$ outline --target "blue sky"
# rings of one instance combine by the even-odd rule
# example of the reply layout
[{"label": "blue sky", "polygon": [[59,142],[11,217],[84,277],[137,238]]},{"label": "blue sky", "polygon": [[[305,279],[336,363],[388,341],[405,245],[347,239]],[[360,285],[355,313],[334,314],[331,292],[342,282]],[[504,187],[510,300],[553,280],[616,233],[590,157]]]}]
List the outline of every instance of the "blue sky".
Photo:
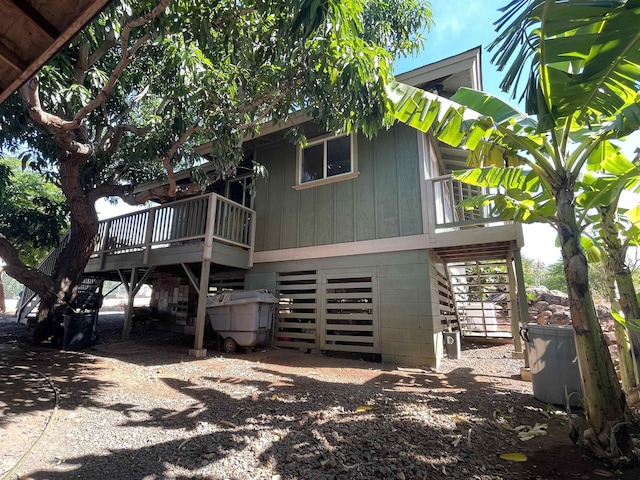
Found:
[{"label": "blue sky", "polygon": [[[481,1],[457,0],[433,0],[432,4],[434,24],[429,32],[425,35],[426,39],[423,51],[415,57],[397,60],[394,73],[401,73],[457,54],[478,46],[482,46],[483,90],[509,101],[511,96],[498,88],[503,75],[489,62],[495,51],[489,53],[486,48],[496,36],[494,22],[502,15],[497,9],[507,4],[509,0],[485,0]],[[523,225],[526,246],[521,250],[524,256],[550,264],[560,259],[560,250],[555,246],[556,234],[551,227],[541,224]]]}]

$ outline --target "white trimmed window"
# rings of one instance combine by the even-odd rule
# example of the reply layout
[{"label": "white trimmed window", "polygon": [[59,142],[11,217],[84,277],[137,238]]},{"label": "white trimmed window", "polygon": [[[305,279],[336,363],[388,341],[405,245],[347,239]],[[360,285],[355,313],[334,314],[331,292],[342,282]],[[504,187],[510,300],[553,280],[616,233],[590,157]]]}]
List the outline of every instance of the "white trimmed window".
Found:
[{"label": "white trimmed window", "polygon": [[327,183],[357,177],[355,145],[355,135],[332,136],[310,141],[306,147],[298,149],[298,168],[297,185],[302,187]]}]

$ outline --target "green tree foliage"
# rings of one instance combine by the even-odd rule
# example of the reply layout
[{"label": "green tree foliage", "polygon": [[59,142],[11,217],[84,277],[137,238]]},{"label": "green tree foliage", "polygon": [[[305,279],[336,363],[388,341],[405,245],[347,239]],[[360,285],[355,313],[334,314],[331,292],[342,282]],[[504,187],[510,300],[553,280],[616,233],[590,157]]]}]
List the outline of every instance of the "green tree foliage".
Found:
[{"label": "green tree foliage", "polygon": [[[584,436],[584,442],[600,455],[616,457],[631,452],[632,444],[624,426],[629,418],[629,412],[606,346],[591,294],[586,256],[581,243],[587,212],[607,203],[610,193],[624,187],[632,176],[637,176],[639,168],[612,147],[612,142],[640,128],[640,37],[637,26],[640,21],[640,4],[639,0],[595,1],[514,0],[501,10],[505,13],[498,22],[499,36],[491,47],[497,50],[493,60],[498,67],[507,69],[503,87],[517,93],[516,87],[522,87],[527,116],[501,100],[485,93],[462,89],[449,102],[400,84],[391,85],[390,94],[397,105],[397,118],[425,131],[431,127],[439,139],[453,146],[466,146],[470,151],[468,162],[472,169],[459,174],[458,178],[477,186],[499,188],[499,193],[481,196],[466,203],[470,209],[491,203],[503,218],[526,222],[546,222],[556,228],[559,237],[584,390],[588,427]],[[580,204],[580,181],[586,168],[613,176],[615,186],[587,198]]]},{"label": "green tree foliage", "polygon": [[567,293],[567,288],[566,279],[565,279],[562,260],[557,261],[549,265],[544,264],[542,261],[529,259],[523,256],[522,260],[525,284],[528,286],[544,286],[551,290],[557,290]]},{"label": "green tree foliage", "polygon": [[[6,149],[27,146],[39,168],[59,183],[69,203],[71,224],[69,242],[51,279],[27,268],[18,258],[19,245],[4,232],[0,232],[0,254],[8,264],[6,269],[51,303],[61,296],[68,297],[82,276],[98,226],[94,203],[99,197],[116,196],[136,205],[151,199],[166,200],[198,192],[207,179],[179,188],[174,180],[173,169],[190,167],[201,160],[194,147],[209,142],[210,156],[218,167],[218,175],[231,175],[242,156],[241,139],[258,131],[262,124],[283,122],[294,110],[301,110],[327,131],[361,130],[368,135],[393,122],[393,108],[384,91],[392,76],[392,57],[414,52],[422,42],[418,32],[430,23],[429,5],[419,0],[382,1],[378,0],[278,0],[272,1],[116,0],[36,76],[0,108],[0,145]],[[135,185],[162,176],[168,177],[168,187],[134,195]]]},{"label": "green tree foliage", "polygon": [[567,293],[567,283],[564,272],[564,265],[562,259],[549,265],[546,269],[545,276],[544,285],[551,290],[558,290]]},{"label": "green tree foliage", "polygon": [[540,286],[545,285],[544,281],[545,265],[542,261],[538,260],[531,259],[526,257],[522,257],[522,262],[524,277],[525,284],[528,286]]},{"label": "green tree foliage", "polygon": [[53,246],[57,245],[62,233],[68,226],[68,208],[63,195],[58,187],[44,179],[42,175],[28,167],[22,170],[22,162],[19,158],[5,157],[0,157],[0,205],[2,205],[2,215],[0,215],[0,231],[20,244],[21,259],[27,264],[37,264]]}]

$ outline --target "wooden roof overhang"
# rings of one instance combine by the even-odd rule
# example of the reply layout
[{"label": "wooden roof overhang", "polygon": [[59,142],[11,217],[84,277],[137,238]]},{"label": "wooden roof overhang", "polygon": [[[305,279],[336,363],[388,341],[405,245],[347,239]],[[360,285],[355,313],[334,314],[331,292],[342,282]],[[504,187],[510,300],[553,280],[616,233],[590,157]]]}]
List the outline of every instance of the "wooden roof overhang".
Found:
[{"label": "wooden roof overhang", "polygon": [[470,245],[447,247],[439,247],[434,250],[442,260],[447,264],[464,263],[479,260],[502,260],[509,259],[512,253],[513,245],[511,241],[503,241],[499,242],[482,243]]},{"label": "wooden roof overhang", "polygon": [[0,72],[0,103],[4,102],[7,98],[32,76],[96,15],[112,0],[0,0]]}]

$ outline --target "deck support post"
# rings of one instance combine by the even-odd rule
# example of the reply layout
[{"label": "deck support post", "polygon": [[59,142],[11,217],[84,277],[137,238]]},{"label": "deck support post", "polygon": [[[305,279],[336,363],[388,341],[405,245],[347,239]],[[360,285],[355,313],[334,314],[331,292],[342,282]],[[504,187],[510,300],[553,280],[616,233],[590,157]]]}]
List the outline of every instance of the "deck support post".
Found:
[{"label": "deck support post", "polygon": [[130,338],[132,323],[133,309],[135,293],[134,292],[134,286],[137,281],[138,268],[132,268],[130,282],[127,282],[124,272],[118,271],[126,291],[128,299],[125,309],[123,332],[122,336],[123,340],[127,340]]},{"label": "deck support post", "polygon": [[[519,247],[513,250],[513,260],[515,269],[517,288],[517,292],[521,321],[523,324],[529,319],[528,306],[528,300],[526,294],[526,288],[524,280],[524,273],[522,265],[522,260]],[[525,355],[524,353],[525,368],[529,368],[530,366],[528,354],[525,344],[524,349]]]},{"label": "deck support post", "polygon": [[189,351],[189,355],[201,358],[206,357],[206,349],[203,348],[205,321],[206,321],[206,312],[207,298],[209,287],[209,282],[211,261],[217,204],[217,196],[214,194],[210,194],[208,208],[201,270],[195,330],[194,348]]},{"label": "deck support post", "polygon": [[211,263],[210,259],[203,259],[198,300],[196,319],[195,331],[194,348],[189,351],[189,355],[195,356],[197,358],[202,358],[206,356],[206,349],[203,348],[204,334],[206,319],[206,310],[209,281],[210,267]]},{"label": "deck support post", "polygon": [[143,284],[148,280],[155,268],[155,265],[146,270],[142,277],[138,280],[139,269],[135,267],[132,269],[130,282],[127,282],[126,276],[122,270],[118,270],[118,274],[127,293],[128,297],[128,301],[125,310],[125,314],[122,340],[127,340],[130,338],[135,296],[138,292]]},{"label": "deck support post", "polygon": [[521,317],[517,295],[516,280],[514,270],[514,260],[513,251],[510,251],[510,254],[507,259],[507,266],[509,290],[509,297],[511,308],[512,333],[514,341],[514,356],[518,356],[523,355],[523,348],[522,341],[520,337],[520,333]]}]

